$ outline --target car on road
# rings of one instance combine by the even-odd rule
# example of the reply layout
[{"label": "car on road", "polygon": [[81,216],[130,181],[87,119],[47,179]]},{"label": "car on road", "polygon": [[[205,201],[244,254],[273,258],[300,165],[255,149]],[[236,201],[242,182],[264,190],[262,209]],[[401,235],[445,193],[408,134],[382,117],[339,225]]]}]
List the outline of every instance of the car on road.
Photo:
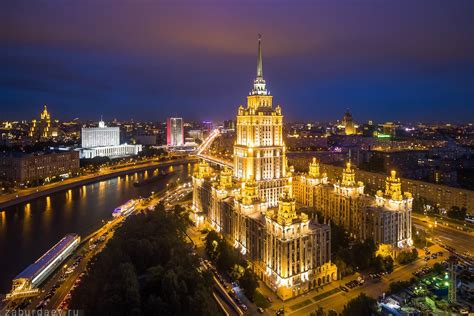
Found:
[{"label": "car on road", "polygon": [[284,309],[283,308],[279,308],[281,309],[277,310],[276,315],[284,315]]},{"label": "car on road", "polygon": [[258,307],[257,310],[260,314],[262,314],[266,311],[261,307]]},{"label": "car on road", "polygon": [[342,286],[339,287],[342,291],[347,292],[349,291],[346,287]]},{"label": "car on road", "polygon": [[267,297],[267,301],[271,303],[272,302],[272,298],[271,297]]}]

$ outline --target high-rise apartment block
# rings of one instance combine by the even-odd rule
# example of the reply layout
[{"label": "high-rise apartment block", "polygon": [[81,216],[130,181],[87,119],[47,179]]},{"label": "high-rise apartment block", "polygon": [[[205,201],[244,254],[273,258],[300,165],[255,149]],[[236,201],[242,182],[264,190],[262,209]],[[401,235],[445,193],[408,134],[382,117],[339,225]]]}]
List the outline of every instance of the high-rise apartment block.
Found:
[{"label": "high-rise apartment block", "polygon": [[167,121],[167,145],[170,146],[183,146],[184,144],[184,132],[183,119],[181,118],[168,118]]}]

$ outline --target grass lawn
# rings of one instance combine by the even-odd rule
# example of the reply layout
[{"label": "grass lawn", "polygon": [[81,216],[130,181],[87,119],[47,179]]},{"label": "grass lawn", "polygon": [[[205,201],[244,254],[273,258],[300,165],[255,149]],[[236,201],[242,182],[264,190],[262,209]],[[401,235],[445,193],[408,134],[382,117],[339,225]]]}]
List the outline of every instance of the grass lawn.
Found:
[{"label": "grass lawn", "polygon": [[254,302],[257,306],[265,309],[271,306],[271,303],[267,301],[267,299],[257,290],[256,289],[254,296]]},{"label": "grass lawn", "polygon": [[314,301],[318,301],[341,291],[339,288],[335,288],[331,290],[317,295],[312,298]]},{"label": "grass lawn", "polygon": [[293,305],[289,307],[290,309],[294,311],[295,310],[299,309],[310,304],[312,304],[312,301],[310,299],[306,299],[308,300],[305,300],[299,303]]}]

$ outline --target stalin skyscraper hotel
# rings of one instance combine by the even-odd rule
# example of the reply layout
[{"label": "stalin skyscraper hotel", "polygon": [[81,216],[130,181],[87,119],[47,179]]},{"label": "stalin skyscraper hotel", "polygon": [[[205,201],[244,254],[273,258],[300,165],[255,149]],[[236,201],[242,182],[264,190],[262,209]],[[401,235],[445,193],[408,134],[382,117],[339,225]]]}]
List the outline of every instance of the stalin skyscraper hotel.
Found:
[{"label": "stalin skyscraper hotel", "polygon": [[283,116],[280,106],[272,107],[273,97],[267,89],[263,74],[263,67],[261,38],[259,35],[258,44],[257,72],[251,92],[247,97],[247,107],[239,106],[237,113],[237,136],[234,148],[233,172],[226,168],[216,174],[205,161],[200,162],[193,176],[193,208],[197,222],[204,218],[248,259],[257,275],[282,299],[288,299],[330,282],[337,278],[337,267],[331,263],[330,244],[330,225],[317,223],[309,219],[308,214],[296,212],[296,202],[293,196],[291,168],[287,167],[286,149],[283,139]]}]

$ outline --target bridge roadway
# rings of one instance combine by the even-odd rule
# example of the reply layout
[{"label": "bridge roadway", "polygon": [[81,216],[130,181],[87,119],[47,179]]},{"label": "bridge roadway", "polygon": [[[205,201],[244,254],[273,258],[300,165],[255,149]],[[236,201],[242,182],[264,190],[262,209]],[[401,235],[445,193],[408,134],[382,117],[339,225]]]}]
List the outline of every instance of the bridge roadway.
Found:
[{"label": "bridge roadway", "polygon": [[223,167],[227,167],[231,169],[233,169],[233,165],[232,162],[221,159],[207,155],[201,154],[197,154],[196,156],[212,164],[216,164],[221,166]]},{"label": "bridge roadway", "polygon": [[232,162],[205,154],[204,152],[208,149],[215,139],[221,135],[220,130],[216,128],[209,135],[196,150],[195,153],[197,157],[207,161],[213,164],[216,164],[224,167],[225,166],[230,167],[228,168],[233,168]]}]

